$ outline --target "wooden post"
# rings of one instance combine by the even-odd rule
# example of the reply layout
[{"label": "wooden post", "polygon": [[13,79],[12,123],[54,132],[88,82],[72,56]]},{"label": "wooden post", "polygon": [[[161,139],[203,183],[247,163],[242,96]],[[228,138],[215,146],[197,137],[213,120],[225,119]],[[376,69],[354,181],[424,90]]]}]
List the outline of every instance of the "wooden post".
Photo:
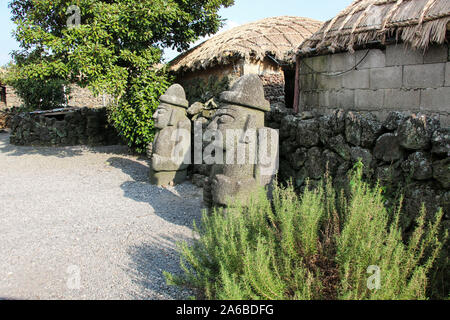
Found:
[{"label": "wooden post", "polygon": [[295,85],[294,100],[293,107],[294,113],[298,113],[299,111],[299,95],[300,85],[299,81],[300,75],[300,58],[297,54],[296,58],[296,62],[295,69],[296,67],[295,76]]}]

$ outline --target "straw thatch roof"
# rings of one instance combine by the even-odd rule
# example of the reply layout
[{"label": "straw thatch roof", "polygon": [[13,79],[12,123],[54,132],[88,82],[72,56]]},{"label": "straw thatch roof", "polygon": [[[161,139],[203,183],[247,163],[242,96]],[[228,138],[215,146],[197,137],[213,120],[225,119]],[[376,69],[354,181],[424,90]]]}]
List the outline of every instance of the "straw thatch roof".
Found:
[{"label": "straw thatch roof", "polygon": [[299,44],[319,29],[322,23],[308,18],[298,17],[282,16],[278,17],[268,18],[240,26],[219,34],[213,37],[175,58],[170,64],[170,69],[175,72],[184,71],[190,71],[207,68],[220,64],[224,65],[230,63],[236,59],[259,60],[263,60],[268,53],[273,57],[280,61],[284,61],[294,55]]},{"label": "straw thatch roof", "polygon": [[445,42],[450,18],[450,0],[357,0],[331,20],[327,21],[317,33],[300,45],[300,54],[307,54],[313,51],[318,52],[332,52],[346,50],[353,52],[355,47],[368,44],[375,41],[384,43],[388,40],[402,41],[413,48],[425,50],[432,43],[441,44]]}]

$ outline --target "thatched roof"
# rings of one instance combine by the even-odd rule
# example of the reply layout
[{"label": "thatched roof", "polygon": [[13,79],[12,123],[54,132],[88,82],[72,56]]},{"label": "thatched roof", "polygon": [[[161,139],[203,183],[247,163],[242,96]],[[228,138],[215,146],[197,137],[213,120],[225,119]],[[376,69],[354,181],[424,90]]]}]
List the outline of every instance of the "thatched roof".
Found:
[{"label": "thatched roof", "polygon": [[273,57],[280,61],[285,61],[293,56],[299,44],[319,29],[322,23],[318,21],[301,17],[281,16],[261,20],[240,26],[219,34],[209,39],[197,46],[182,54],[170,62],[170,70],[175,72],[184,71],[190,71],[207,68],[220,64],[228,64],[237,59],[246,59],[263,60],[268,53]]},{"label": "thatched roof", "polygon": [[445,42],[450,18],[450,0],[357,0],[331,20],[327,21],[318,32],[301,44],[299,54],[307,54],[313,51],[320,53],[347,50],[351,52],[358,46],[366,45],[374,41],[384,43],[388,40],[402,41],[413,48],[425,50],[432,43],[441,44]]}]

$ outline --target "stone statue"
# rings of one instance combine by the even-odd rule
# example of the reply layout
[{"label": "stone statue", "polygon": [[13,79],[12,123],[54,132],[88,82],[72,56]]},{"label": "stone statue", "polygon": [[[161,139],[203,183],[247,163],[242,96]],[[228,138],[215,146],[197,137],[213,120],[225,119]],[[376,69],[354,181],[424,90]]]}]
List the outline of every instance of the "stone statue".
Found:
[{"label": "stone statue", "polygon": [[[224,164],[214,164],[209,178],[204,189],[204,201],[209,207],[216,206],[226,206],[230,199],[246,202],[251,194],[261,186],[266,186],[273,180],[278,164],[278,131],[264,127],[264,118],[265,112],[270,110],[270,104],[264,97],[263,83],[257,75],[249,75],[239,78],[230,91],[223,92],[220,97],[221,104],[208,127],[207,130],[220,132],[223,139],[214,140],[216,147],[223,149]],[[270,163],[263,161],[261,151],[270,154]],[[267,140],[260,139],[265,131]],[[236,147],[237,143],[241,143],[241,152]],[[271,170],[264,170],[266,166]]]},{"label": "stone statue", "polygon": [[155,185],[164,186],[179,184],[186,180],[187,174],[187,169],[190,163],[191,126],[191,122],[186,115],[189,104],[186,98],[185,92],[182,86],[178,84],[173,84],[160,99],[160,103],[153,116],[155,126],[158,130],[151,148],[150,182]]}]

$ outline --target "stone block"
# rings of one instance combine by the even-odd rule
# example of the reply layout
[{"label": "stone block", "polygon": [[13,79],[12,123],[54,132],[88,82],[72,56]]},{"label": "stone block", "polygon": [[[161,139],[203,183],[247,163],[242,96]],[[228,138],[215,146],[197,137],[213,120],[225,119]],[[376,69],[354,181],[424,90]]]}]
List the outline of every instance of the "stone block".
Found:
[{"label": "stone block", "polygon": [[444,86],[445,70],[445,63],[437,63],[439,64],[434,64],[412,65],[404,67],[403,76],[403,86],[406,88],[435,88]]},{"label": "stone block", "polygon": [[312,147],[318,145],[319,141],[319,123],[314,119],[306,120],[298,122],[297,127],[297,135],[296,140],[298,144],[303,147]]},{"label": "stone block", "polygon": [[443,188],[448,189],[450,189],[450,158],[443,159],[445,160],[435,162],[433,165],[433,176],[436,180],[440,182]]},{"label": "stone block", "polygon": [[388,88],[393,89],[402,87],[402,67],[396,67],[374,68],[370,70],[370,89],[381,89]]},{"label": "stone block", "polygon": [[322,107],[331,107],[330,100],[330,91],[320,91],[318,94],[319,106]]},{"label": "stone block", "polygon": [[328,67],[328,71],[331,72],[335,72],[346,71],[353,68],[355,66],[356,62],[355,58],[355,54],[351,54],[348,52],[343,53],[333,54],[329,56]]},{"label": "stone block", "polygon": [[450,62],[447,62],[445,68],[445,86],[450,86]]},{"label": "stone block", "polygon": [[403,151],[400,146],[398,137],[392,133],[387,133],[378,138],[375,146],[373,155],[378,159],[385,162],[391,162],[396,161],[403,158]]},{"label": "stone block", "polygon": [[343,77],[341,76],[334,76],[321,74],[317,74],[315,81],[316,89],[322,90],[337,89],[341,89],[342,87],[342,81]]},{"label": "stone block", "polygon": [[326,72],[328,68],[328,57],[330,56],[315,56],[317,57],[306,58],[302,60],[300,70],[300,74],[304,74],[322,72]]},{"label": "stone block", "polygon": [[384,106],[384,90],[355,90],[355,108],[365,110],[380,109]]},{"label": "stone block", "polygon": [[420,107],[420,90],[391,89],[385,89],[384,106],[389,109],[395,110],[397,109],[401,110],[418,111]]},{"label": "stone block", "polygon": [[450,104],[450,87],[441,87],[443,88],[431,89],[423,89],[421,92],[421,96],[420,109],[424,111],[431,111],[444,112],[449,113],[450,109],[449,102]]},{"label": "stone block", "polygon": [[303,74],[305,75],[300,75],[300,90],[304,91],[306,90],[310,90],[315,88],[316,84],[315,80],[316,76],[315,74]]},{"label": "stone block", "polygon": [[402,162],[402,168],[406,175],[410,175],[413,179],[418,180],[427,180],[433,178],[433,173],[431,157],[428,153],[422,152],[417,152],[411,154],[406,161]]},{"label": "stone block", "polygon": [[342,90],[334,91],[330,91],[329,96],[329,100],[330,106],[333,106],[337,108],[341,108],[346,109],[353,108],[355,105],[355,91],[353,90],[344,89]]},{"label": "stone block", "polygon": [[300,60],[299,74],[302,75],[309,74],[313,72],[311,66],[312,68],[312,59],[314,58],[304,58]]},{"label": "stone block", "polygon": [[412,65],[417,64],[422,64],[424,60],[422,52],[418,50],[414,50],[410,48],[408,48],[401,44],[396,44],[392,45],[388,45],[386,49],[386,66]]},{"label": "stone block", "polygon": [[369,69],[364,69],[366,70],[355,70],[348,73],[342,76],[342,84],[344,88],[351,89],[368,89],[370,86],[370,73]]},{"label": "stone block", "polygon": [[432,153],[438,155],[450,157],[450,128],[442,128],[437,130],[433,133],[432,140]]},{"label": "stone block", "polygon": [[318,105],[319,100],[318,99],[318,93],[313,91],[304,91],[300,92],[300,106],[303,107],[317,107]]},{"label": "stone block", "polygon": [[406,120],[402,122],[397,130],[397,134],[399,141],[400,145],[404,148],[410,150],[424,150],[428,149],[431,145],[431,139],[434,131],[439,127],[439,123],[434,117],[430,117],[423,115],[416,115],[412,114],[414,115],[409,116]]},{"label": "stone block", "polygon": [[424,59],[424,63],[432,63],[447,62],[448,54],[448,49],[447,45],[433,45],[425,52]]},{"label": "stone block", "polygon": [[[385,52],[379,49],[371,49],[365,58],[363,57],[366,55],[367,51],[365,50],[361,50],[356,52],[356,63],[361,62],[358,66],[357,68],[360,69],[381,68],[386,66],[386,56]],[[364,60],[360,60],[364,58]]]}]

